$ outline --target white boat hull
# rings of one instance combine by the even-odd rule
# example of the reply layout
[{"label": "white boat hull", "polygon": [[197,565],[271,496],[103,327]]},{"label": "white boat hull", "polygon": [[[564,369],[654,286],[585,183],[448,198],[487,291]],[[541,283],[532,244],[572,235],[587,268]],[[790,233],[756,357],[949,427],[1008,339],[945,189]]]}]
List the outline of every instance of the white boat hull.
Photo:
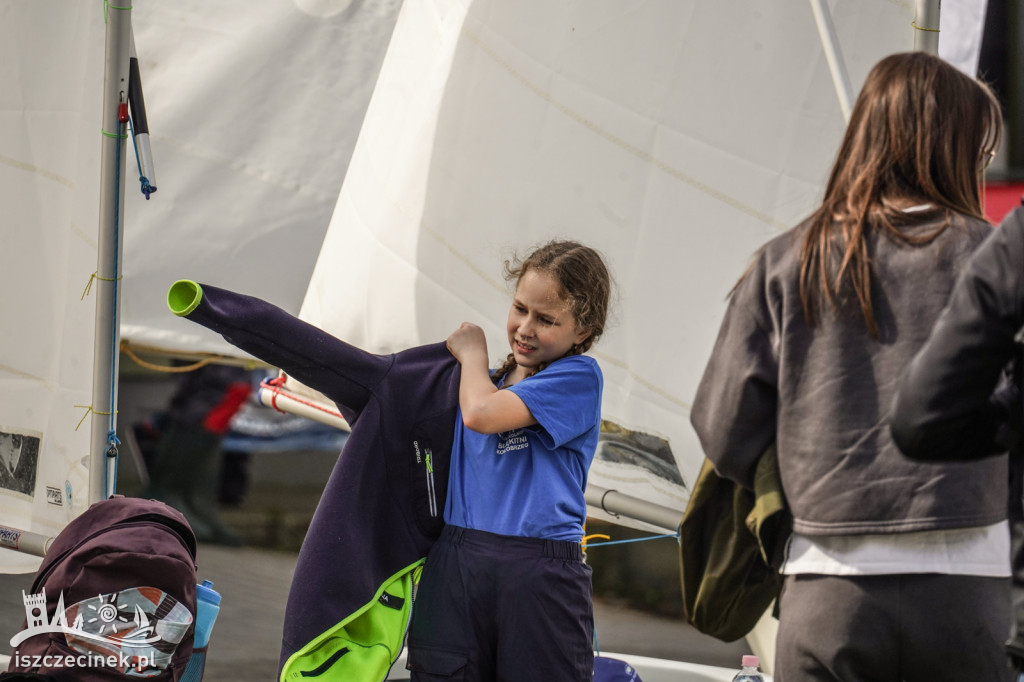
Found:
[{"label": "white boat hull", "polygon": [[[634,667],[643,682],[730,682],[738,670],[720,667],[664,659],[605,652],[603,656],[624,660]],[[394,665],[386,680],[397,681],[409,679],[409,673],[405,670],[406,654],[404,650]],[[771,677],[766,675],[767,682],[771,682]]]}]

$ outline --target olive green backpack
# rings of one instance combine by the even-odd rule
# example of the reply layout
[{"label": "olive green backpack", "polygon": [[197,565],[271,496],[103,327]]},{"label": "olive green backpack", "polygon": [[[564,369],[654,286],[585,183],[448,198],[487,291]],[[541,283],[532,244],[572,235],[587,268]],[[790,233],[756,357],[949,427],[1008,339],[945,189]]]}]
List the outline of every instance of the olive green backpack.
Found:
[{"label": "olive green backpack", "polygon": [[680,528],[681,581],[684,611],[687,620],[700,631],[723,641],[731,642],[748,634],[779,593],[783,578],[778,571],[792,526],[779,477],[776,451],[773,444],[758,461],[753,492],[717,474],[709,460],[705,460],[693,488]]}]

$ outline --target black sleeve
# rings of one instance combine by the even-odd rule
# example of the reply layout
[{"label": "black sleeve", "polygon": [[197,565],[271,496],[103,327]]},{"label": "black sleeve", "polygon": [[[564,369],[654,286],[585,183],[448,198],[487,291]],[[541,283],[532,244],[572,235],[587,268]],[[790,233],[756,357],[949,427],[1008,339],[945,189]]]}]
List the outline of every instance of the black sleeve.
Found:
[{"label": "black sleeve", "polygon": [[1006,448],[999,432],[1016,400],[1008,400],[1005,391],[995,391],[1003,370],[1014,358],[1018,348],[1015,338],[1024,321],[1021,290],[1024,285],[1024,208],[1017,208],[976,251],[954,289],[949,302],[936,324],[928,340],[904,373],[893,403],[890,422],[893,438],[903,453],[912,458],[924,460],[969,460],[1004,452]]},{"label": "black sleeve", "polygon": [[172,311],[222,335],[228,342],[292,376],[304,384],[322,393],[335,402],[350,423],[356,418],[394,362],[394,357],[372,354],[355,347],[263,300],[207,285],[201,285],[183,280],[173,285],[169,299],[176,294],[188,304],[171,304]]}]

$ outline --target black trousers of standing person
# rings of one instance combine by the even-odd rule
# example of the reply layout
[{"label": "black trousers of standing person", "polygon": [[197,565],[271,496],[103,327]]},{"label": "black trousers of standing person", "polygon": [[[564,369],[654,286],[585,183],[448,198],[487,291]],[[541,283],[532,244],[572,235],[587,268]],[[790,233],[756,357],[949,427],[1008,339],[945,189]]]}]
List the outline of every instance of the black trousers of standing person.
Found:
[{"label": "black trousers of standing person", "polygon": [[780,617],[773,679],[777,682],[1003,682],[1014,679],[1003,647],[1010,624],[1010,579],[1004,578],[932,574],[854,576],[787,575],[780,599]]},{"label": "black trousers of standing person", "polygon": [[1010,461],[1009,504],[1008,517],[1011,529],[1012,617],[1011,628],[1006,647],[1012,665],[1018,673],[1024,673],[1024,457],[1019,444],[1011,451]]},{"label": "black trousers of standing person", "polygon": [[590,682],[593,677],[593,620],[591,570],[583,561],[580,543],[501,535],[448,525],[429,552],[413,608],[408,645],[408,667],[412,682],[433,682],[437,680],[468,682],[523,682],[529,680],[557,680],[561,682]]}]

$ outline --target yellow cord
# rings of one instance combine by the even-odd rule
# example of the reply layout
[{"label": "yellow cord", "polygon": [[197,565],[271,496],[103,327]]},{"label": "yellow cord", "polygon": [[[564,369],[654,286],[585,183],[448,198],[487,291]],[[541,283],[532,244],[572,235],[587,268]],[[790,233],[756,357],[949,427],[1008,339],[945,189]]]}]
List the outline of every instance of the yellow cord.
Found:
[{"label": "yellow cord", "polygon": [[86,410],[86,411],[82,418],[76,426],[75,429],[76,432],[86,418],[91,413],[105,416],[109,416],[112,414],[109,412],[100,412],[93,409],[92,406],[82,405],[75,405],[74,407],[78,408],[82,408]]},{"label": "yellow cord", "polygon": [[912,27],[918,30],[934,32],[940,32],[940,29],[929,28],[923,27],[918,26],[913,20],[911,23]]},{"label": "yellow cord", "polygon": [[589,540],[597,538],[600,539],[610,540],[610,536],[603,534],[591,534],[583,537],[581,543],[583,549],[585,550]]},{"label": "yellow cord", "polygon": [[137,364],[145,368],[159,372],[170,373],[183,373],[197,370],[202,367],[212,363],[216,361],[217,357],[213,356],[202,359],[190,365],[184,366],[174,367],[156,364],[145,361],[140,358],[127,346],[122,343],[121,351]]},{"label": "yellow cord", "polygon": [[98,275],[98,271],[95,271],[91,276],[88,282],[82,295],[80,300],[84,300],[84,299],[90,292],[93,281],[98,279],[98,280],[110,282],[117,281],[123,279],[123,275],[116,280],[112,278],[108,278],[102,277]]},{"label": "yellow cord", "polygon": [[103,4],[104,14],[104,23],[106,24],[108,20],[108,10],[112,9],[122,11],[129,11],[134,8],[131,6],[124,6],[112,5],[109,0],[104,0],[104,6]]},{"label": "yellow cord", "polygon": [[[182,373],[196,370],[209,364],[220,364],[240,367],[247,370],[271,367],[265,363],[249,358],[237,358],[225,355],[191,352],[175,352],[159,347],[152,347],[133,342],[122,340],[120,346],[121,351],[137,364],[144,368],[163,373]],[[188,358],[195,360],[192,364],[184,366],[174,366],[155,364],[143,360],[138,356],[138,352],[176,357],[182,359]]]}]

